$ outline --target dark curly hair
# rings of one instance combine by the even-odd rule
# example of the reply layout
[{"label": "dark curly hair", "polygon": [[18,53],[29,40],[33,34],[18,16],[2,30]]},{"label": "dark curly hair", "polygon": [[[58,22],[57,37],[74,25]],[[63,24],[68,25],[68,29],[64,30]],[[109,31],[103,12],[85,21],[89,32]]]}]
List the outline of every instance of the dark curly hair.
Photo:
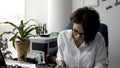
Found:
[{"label": "dark curly hair", "polygon": [[84,32],[84,36],[85,42],[89,44],[92,40],[93,41],[97,33],[100,26],[100,23],[99,14],[94,8],[90,7],[85,7],[77,9],[75,12],[74,11],[70,17],[71,22],[74,23],[81,24],[83,27]]}]

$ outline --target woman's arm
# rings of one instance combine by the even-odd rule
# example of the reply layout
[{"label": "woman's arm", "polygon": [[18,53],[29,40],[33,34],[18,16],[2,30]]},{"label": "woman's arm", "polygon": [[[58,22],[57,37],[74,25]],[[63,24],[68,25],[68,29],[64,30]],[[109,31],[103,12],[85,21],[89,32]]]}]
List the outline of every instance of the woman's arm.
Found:
[{"label": "woman's arm", "polygon": [[58,47],[57,56],[56,60],[57,66],[54,68],[65,68],[65,65],[63,57],[64,57],[63,52],[64,46],[64,42],[62,38],[62,35],[60,34],[59,33],[57,41]]},{"label": "woman's arm", "polygon": [[108,64],[108,60],[107,51],[105,44],[104,38],[101,36],[97,37],[99,38],[97,41],[97,46],[96,53],[95,64],[94,68],[107,68]]}]

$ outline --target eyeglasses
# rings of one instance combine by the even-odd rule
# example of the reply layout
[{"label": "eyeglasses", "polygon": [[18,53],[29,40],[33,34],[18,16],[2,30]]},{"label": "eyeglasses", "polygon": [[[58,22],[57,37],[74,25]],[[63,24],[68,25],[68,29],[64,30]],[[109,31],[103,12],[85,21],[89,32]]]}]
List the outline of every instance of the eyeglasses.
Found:
[{"label": "eyeglasses", "polygon": [[84,32],[80,32],[75,29],[72,29],[72,30],[75,34],[79,34],[80,36],[84,35]]}]

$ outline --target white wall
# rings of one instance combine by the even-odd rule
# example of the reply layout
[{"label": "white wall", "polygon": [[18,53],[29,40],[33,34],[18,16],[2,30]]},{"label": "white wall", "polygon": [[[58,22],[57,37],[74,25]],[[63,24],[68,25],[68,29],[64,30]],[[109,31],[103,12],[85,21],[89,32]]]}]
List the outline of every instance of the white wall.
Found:
[{"label": "white wall", "polygon": [[[96,10],[98,10],[101,16],[101,21],[106,24],[108,25],[109,31],[109,59],[110,61],[109,68],[119,68],[120,66],[119,62],[120,64],[120,56],[119,58],[120,54],[119,50],[120,46],[120,37],[119,39],[120,32],[119,28],[120,22],[119,24],[120,20],[120,13],[119,15],[120,9],[120,5],[116,6],[115,7],[114,4],[116,1],[114,0],[108,0],[104,2],[100,1],[100,3],[99,7],[96,7]],[[110,5],[114,6],[111,8],[111,9],[106,10],[106,7]]]},{"label": "white wall", "polygon": [[58,32],[65,29],[66,22],[67,24],[69,21],[70,14],[72,13],[72,0],[48,0],[48,30],[50,33],[53,32]]},{"label": "white wall", "polygon": [[[105,1],[99,0],[99,6],[97,7],[93,7],[100,13],[101,21],[101,22],[107,24],[108,25],[109,35],[109,68],[119,68],[120,66],[119,62],[120,64],[120,57],[119,59],[120,55],[120,48],[119,50],[120,46],[120,39],[119,34],[120,36],[120,29],[119,31],[120,25],[119,21],[120,23],[120,5],[116,6],[113,4],[117,1],[113,0],[107,0]],[[81,7],[83,7],[83,2],[82,1],[84,0],[72,0],[75,2],[73,2],[75,7],[73,7],[73,11],[78,8]],[[107,10],[106,11],[106,7],[110,6],[108,5],[112,5],[113,7]],[[77,5],[77,6],[75,5],[79,3],[80,4],[82,5]],[[120,1],[120,0],[117,0],[119,1]]]},{"label": "white wall", "polygon": [[77,9],[81,7],[83,7],[83,0],[72,0],[72,12],[73,12]]},{"label": "white wall", "polygon": [[25,18],[26,20],[30,19],[34,19],[38,20],[38,21],[43,23],[47,23],[48,19],[48,0],[24,0],[26,1],[25,5],[26,3],[25,8]]},{"label": "white wall", "polygon": [[72,0],[26,0],[26,7],[25,14],[26,14],[25,16],[26,20],[31,19],[35,19],[42,23],[47,23],[47,27],[49,28],[47,28],[49,33],[54,32],[58,32],[65,29],[66,22],[67,24],[69,21],[69,17],[72,11]]}]

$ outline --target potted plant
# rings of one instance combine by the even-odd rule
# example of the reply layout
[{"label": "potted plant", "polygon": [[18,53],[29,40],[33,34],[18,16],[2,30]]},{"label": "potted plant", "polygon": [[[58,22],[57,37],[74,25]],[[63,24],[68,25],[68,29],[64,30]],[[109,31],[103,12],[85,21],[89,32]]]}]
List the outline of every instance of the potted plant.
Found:
[{"label": "potted plant", "polygon": [[11,42],[12,40],[13,44],[13,48],[14,46],[17,51],[18,56],[18,60],[24,60],[27,54],[27,53],[29,46],[30,42],[29,38],[33,36],[35,36],[30,33],[34,30],[36,30],[36,34],[39,34],[40,30],[40,28],[36,25],[35,24],[31,25],[27,25],[30,21],[34,21],[37,22],[33,19],[31,19],[25,22],[22,21],[24,20],[21,20],[19,25],[17,25],[11,22],[5,22],[2,24],[9,24],[14,27],[12,31],[5,32],[1,34],[0,35],[1,37],[6,34],[13,34],[10,39]]}]

